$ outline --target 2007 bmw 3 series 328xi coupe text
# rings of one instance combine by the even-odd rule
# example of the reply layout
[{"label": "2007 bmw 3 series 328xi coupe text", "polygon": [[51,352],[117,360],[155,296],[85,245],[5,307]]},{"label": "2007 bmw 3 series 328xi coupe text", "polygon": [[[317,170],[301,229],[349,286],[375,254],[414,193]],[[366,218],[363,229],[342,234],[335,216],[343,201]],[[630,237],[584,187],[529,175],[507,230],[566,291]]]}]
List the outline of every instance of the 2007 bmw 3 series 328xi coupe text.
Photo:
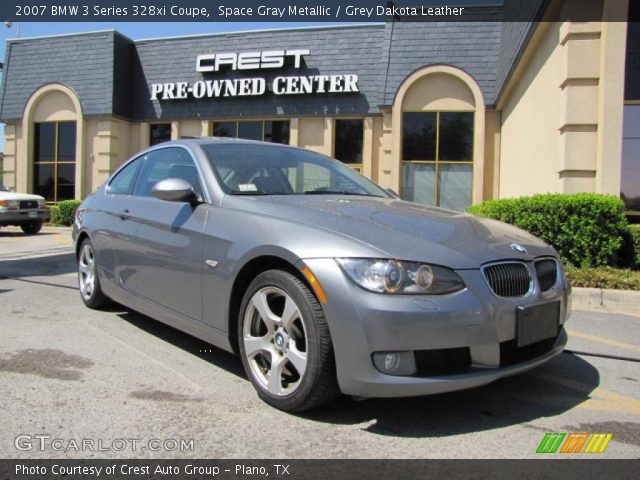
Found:
[{"label": "2007 bmw 3 series 328xi coupe text", "polygon": [[536,367],[561,352],[567,339],[563,326],[570,312],[570,289],[556,251],[532,235],[500,222],[403,201],[336,160],[306,150],[280,145],[231,139],[203,138],[167,142],[145,150],[124,164],[78,208],[74,227],[81,298],[89,308],[99,308],[111,299],[240,356],[248,376],[262,400],[281,410],[300,411],[324,404],[341,393],[361,397],[392,397],[426,395],[474,387]]}]

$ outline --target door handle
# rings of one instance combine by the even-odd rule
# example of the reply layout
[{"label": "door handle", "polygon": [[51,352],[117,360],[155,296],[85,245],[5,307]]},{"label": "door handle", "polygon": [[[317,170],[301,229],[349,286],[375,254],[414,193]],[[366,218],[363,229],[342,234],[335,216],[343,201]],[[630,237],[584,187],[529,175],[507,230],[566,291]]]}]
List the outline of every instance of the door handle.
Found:
[{"label": "door handle", "polygon": [[123,220],[126,220],[130,218],[131,216],[131,215],[128,209],[126,209],[122,211],[117,215]]}]

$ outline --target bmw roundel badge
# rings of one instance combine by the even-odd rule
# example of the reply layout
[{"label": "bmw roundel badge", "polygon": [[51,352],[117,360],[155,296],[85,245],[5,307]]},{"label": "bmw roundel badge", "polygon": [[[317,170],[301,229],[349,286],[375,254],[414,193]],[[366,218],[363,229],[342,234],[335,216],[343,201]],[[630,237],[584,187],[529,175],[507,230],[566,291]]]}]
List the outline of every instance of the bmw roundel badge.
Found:
[{"label": "bmw roundel badge", "polygon": [[526,254],[528,253],[525,247],[522,246],[516,243],[511,243],[510,246],[512,249],[518,251],[519,253]]}]

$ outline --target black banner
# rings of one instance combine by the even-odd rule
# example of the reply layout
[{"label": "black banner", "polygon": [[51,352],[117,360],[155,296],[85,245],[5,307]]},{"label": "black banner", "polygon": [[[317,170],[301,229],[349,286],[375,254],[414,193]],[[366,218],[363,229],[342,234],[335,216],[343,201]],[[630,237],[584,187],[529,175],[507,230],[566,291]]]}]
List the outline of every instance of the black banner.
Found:
[{"label": "black banner", "polygon": [[[4,22],[191,22],[219,22],[223,21],[244,22],[382,22],[391,19],[398,21],[534,21],[541,20],[550,0],[504,0],[503,4],[488,0],[396,0],[392,2],[384,0],[271,0],[262,2],[258,0],[234,0],[229,2],[205,0],[63,0],[18,0],[0,3],[0,14]],[[604,12],[597,8],[571,8],[556,12],[561,20],[584,21],[594,20],[627,21],[628,11],[614,10]]]},{"label": "black banner", "polygon": [[266,479],[340,479],[363,478],[380,480],[393,479],[493,479],[504,478],[537,479],[556,478],[565,480],[574,479],[584,480],[609,478],[619,480],[636,478],[640,460],[571,460],[567,459],[521,460],[286,460],[279,459],[243,460],[115,460],[0,460],[0,477],[4,480],[48,480],[52,479],[77,480],[143,480],[150,479],[161,480]]}]

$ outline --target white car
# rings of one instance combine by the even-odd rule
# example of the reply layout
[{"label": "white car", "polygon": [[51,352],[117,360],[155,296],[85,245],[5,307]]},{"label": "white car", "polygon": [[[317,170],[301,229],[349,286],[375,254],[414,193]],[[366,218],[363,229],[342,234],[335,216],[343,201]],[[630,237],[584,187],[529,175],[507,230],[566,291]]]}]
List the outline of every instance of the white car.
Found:
[{"label": "white car", "polygon": [[24,233],[28,235],[32,235],[38,233],[42,227],[43,223],[50,219],[50,214],[43,197],[38,195],[16,193],[9,191],[9,189],[0,184],[0,227],[12,225],[16,226],[20,226]]}]

